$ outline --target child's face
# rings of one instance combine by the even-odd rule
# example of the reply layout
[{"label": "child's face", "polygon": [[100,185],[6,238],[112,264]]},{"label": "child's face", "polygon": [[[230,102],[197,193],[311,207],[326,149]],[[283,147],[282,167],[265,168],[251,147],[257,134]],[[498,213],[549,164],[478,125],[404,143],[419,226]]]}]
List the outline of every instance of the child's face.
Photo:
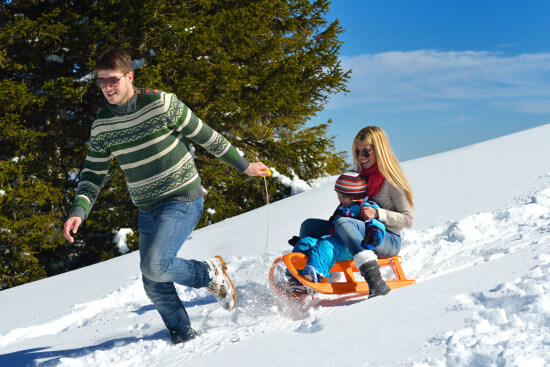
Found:
[{"label": "child's face", "polygon": [[338,198],[340,202],[343,206],[347,206],[353,203],[353,199],[348,196],[345,195],[339,192],[337,192]]}]

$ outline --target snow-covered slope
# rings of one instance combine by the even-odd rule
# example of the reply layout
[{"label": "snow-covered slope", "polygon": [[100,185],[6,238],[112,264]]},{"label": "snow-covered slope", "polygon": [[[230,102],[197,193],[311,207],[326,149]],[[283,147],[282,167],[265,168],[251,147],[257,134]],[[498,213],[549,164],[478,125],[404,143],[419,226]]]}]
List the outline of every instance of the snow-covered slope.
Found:
[{"label": "snow-covered slope", "polygon": [[285,363],[311,364],[319,366],[350,365],[395,366],[544,366],[550,359],[550,192],[550,124],[516,134],[402,164],[415,192],[415,227],[405,230],[402,254],[406,275],[417,280],[417,284],[371,300],[328,300],[322,297],[308,297],[297,303],[285,302],[271,293],[267,286],[267,273],[272,260],[290,249],[286,242],[298,229],[305,217],[329,217],[337,201],[333,188],[335,177],[324,179],[314,189],[194,232],[182,249],[181,256],[203,259],[219,254],[225,256],[238,290],[237,308],[231,313],[221,310],[207,291],[178,287],[180,295],[200,336],[184,345],[173,346],[159,316],[145,295],[141,284],[137,254],[133,253],[94,266],[0,292],[0,366],[42,365],[49,366],[210,366],[279,366]]}]

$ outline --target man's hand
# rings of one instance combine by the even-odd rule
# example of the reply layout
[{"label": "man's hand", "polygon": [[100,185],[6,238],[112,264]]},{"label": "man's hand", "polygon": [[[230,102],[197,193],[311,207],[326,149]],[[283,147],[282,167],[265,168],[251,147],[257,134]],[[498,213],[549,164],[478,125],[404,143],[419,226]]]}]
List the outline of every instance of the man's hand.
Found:
[{"label": "man's hand", "polygon": [[264,164],[261,162],[253,162],[255,163],[250,163],[249,167],[245,170],[245,173],[250,176],[269,176],[270,174],[269,168]]},{"label": "man's hand", "polygon": [[71,230],[73,234],[76,234],[79,227],[83,220],[79,217],[70,217],[64,224],[64,236],[68,241],[72,243],[74,242],[74,238],[70,235]]}]

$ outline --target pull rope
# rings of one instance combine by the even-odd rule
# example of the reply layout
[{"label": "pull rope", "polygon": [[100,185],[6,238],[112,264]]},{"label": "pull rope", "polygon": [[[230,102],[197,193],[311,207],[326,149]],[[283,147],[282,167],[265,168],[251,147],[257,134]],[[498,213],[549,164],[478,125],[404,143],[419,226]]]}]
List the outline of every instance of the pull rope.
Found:
[{"label": "pull rope", "polygon": [[[266,203],[267,213],[267,221],[266,238],[265,251],[264,255],[267,256],[268,247],[269,235],[270,218],[269,205],[269,197],[267,183],[266,176],[263,176],[265,188],[266,195],[266,199],[267,205]],[[266,171],[268,172],[267,176],[271,176],[271,171]]]}]

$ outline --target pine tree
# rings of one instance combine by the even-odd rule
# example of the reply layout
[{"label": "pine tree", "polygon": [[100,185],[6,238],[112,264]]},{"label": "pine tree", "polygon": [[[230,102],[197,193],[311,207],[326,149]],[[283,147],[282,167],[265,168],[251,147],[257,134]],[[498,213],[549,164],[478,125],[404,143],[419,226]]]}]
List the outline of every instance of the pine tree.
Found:
[{"label": "pine tree", "polygon": [[0,85],[0,115],[2,119],[0,125],[0,289],[9,287],[45,277],[46,272],[39,262],[37,256],[42,250],[46,250],[61,244],[59,232],[54,224],[59,219],[55,208],[60,206],[60,189],[52,186],[42,175],[43,166],[39,154],[33,153],[33,148],[46,138],[47,134],[38,130],[27,129],[20,119],[30,108],[41,106],[44,101],[40,96],[34,96],[24,83],[1,80]]},{"label": "pine tree", "polygon": [[[136,62],[135,81],[136,87],[153,87],[174,93],[202,119],[229,139],[251,161],[260,160],[288,176],[293,172],[306,181],[344,169],[344,152],[334,153],[333,137],[327,135],[329,122],[308,128],[306,122],[321,110],[331,94],[343,91],[350,72],[342,70],[338,57],[342,29],[337,21],[326,22],[329,1],[283,0],[120,0],[91,0],[71,1],[14,0],[0,2],[0,242],[2,289],[118,255],[112,233],[121,227],[130,227],[137,233],[137,212],[128,195],[123,174],[115,162],[89,218],[81,228],[73,245],[65,244],[60,230],[72,202],[86,151],[92,120],[104,102],[101,92],[93,83],[93,65],[102,52],[113,46],[127,48]],[[212,223],[265,204],[264,181],[241,175],[197,147],[197,165],[207,192],[205,207],[214,209],[216,214],[203,216],[200,225]],[[270,179],[269,186],[271,200],[288,196],[288,188]],[[129,245],[136,248],[136,238]]]}]

